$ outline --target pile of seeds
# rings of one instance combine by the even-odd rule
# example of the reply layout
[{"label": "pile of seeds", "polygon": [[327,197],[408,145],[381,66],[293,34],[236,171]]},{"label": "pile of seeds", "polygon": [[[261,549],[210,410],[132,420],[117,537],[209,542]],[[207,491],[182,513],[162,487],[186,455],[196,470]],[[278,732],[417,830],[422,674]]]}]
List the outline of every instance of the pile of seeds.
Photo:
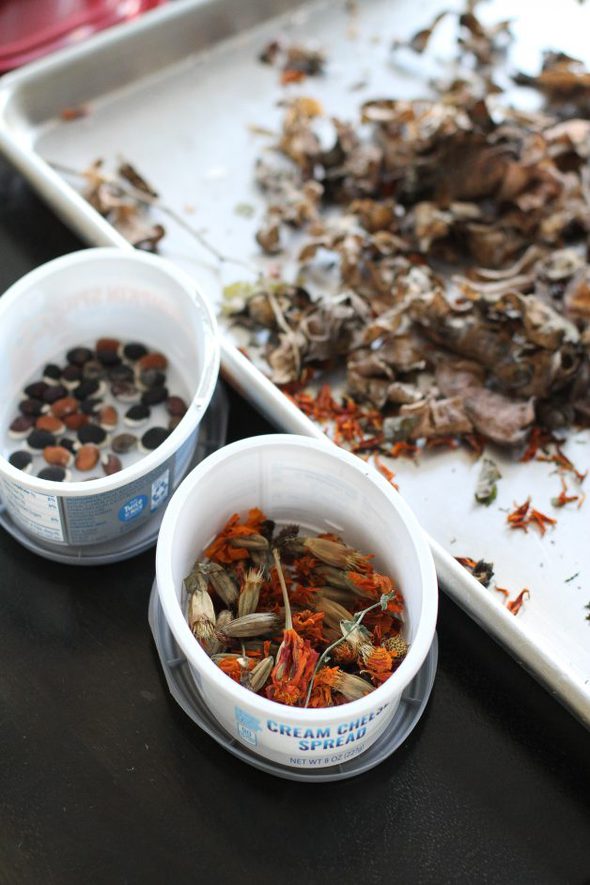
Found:
[{"label": "pile of seeds", "polygon": [[[167,385],[168,360],[162,353],[151,351],[142,343],[121,341],[113,338],[99,338],[93,347],[77,346],[65,353],[65,364],[49,363],[42,369],[41,378],[34,380],[25,387],[18,405],[18,414],[10,424],[8,434],[11,439],[22,441],[24,445],[10,454],[8,460],[14,467],[27,472],[35,471],[39,478],[60,482],[72,479],[71,466],[84,475],[99,467],[104,475],[114,474],[126,466],[121,459],[154,450],[167,438],[186,412],[187,405],[181,397],[170,394]],[[153,426],[153,408],[161,404],[165,405],[167,426]],[[142,427],[141,437],[134,431]]]},{"label": "pile of seeds", "polygon": [[334,534],[303,535],[296,524],[279,529],[257,508],[252,508],[243,521],[235,513],[205,551],[183,583],[188,596],[187,615],[192,632],[204,650],[226,675],[251,691],[283,704],[300,707],[330,707],[359,699],[386,681],[395,671],[408,652],[408,643],[403,637],[404,599],[391,578],[376,571],[371,564],[372,557],[348,546]]}]

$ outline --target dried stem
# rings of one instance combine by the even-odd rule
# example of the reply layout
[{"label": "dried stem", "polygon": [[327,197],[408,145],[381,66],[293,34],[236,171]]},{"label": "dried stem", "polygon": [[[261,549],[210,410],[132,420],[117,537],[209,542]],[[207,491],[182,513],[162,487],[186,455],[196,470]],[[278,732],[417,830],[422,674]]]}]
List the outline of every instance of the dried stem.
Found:
[{"label": "dried stem", "polygon": [[[246,261],[222,253],[206,239],[200,231],[195,228],[181,215],[149,194],[123,181],[117,176],[111,173],[101,172],[101,176],[105,182],[116,186],[123,196],[127,196],[144,205],[155,208],[171,219],[198,241],[201,246],[216,258],[219,263],[229,263],[238,265],[255,274],[259,279],[262,275],[260,269]],[[84,179],[88,178],[85,173],[58,162],[49,162],[50,167],[63,174]]]},{"label": "dried stem", "polygon": [[351,633],[359,626],[367,613],[379,607],[383,609],[387,606],[387,601],[393,597],[393,593],[384,594],[378,602],[362,610],[356,614],[350,623],[350,627],[343,633],[343,635],[326,648],[320,657],[319,657],[310,680],[304,706],[307,709],[310,700],[313,687],[316,676],[320,668],[329,658],[329,653],[336,647],[346,640]]},{"label": "dried stem", "polygon": [[274,547],[273,552],[273,558],[274,558],[278,576],[281,587],[285,609],[285,630],[289,630],[292,629],[292,619],[290,602],[286,585],[282,569],[278,550]]}]

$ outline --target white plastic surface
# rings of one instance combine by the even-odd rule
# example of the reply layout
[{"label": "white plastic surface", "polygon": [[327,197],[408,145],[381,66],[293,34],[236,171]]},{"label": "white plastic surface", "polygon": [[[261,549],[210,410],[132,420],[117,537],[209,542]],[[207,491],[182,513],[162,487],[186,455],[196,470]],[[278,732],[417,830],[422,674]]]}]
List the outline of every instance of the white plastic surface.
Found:
[{"label": "white plastic surface", "polygon": [[[138,252],[113,249],[93,249],[61,257],[31,272],[10,288],[0,300],[0,425],[4,429],[12,421],[15,397],[35,371],[75,344],[103,336],[142,341],[167,355],[189,398],[189,410],[176,429],[156,450],[116,474],[89,482],[56,483],[40,479],[11,467],[5,457],[15,444],[5,436],[0,461],[0,483],[5,503],[12,517],[25,531],[41,540],[67,543],[67,527],[64,513],[65,501],[92,499],[91,511],[97,512],[108,499],[111,511],[122,505],[147,476],[153,494],[150,512],[154,512],[181,479],[196,444],[196,429],[213,393],[218,372],[219,354],[215,319],[208,304],[199,296],[191,280],[165,260]],[[134,524],[113,526],[113,537],[135,528]],[[78,539],[77,544],[97,542],[90,530],[86,539]],[[91,515],[80,512],[82,518],[91,520]],[[46,504],[53,495],[50,513]]]},{"label": "white plastic surface", "polygon": [[[403,690],[418,672],[432,644],[437,612],[437,583],[432,557],[424,536],[409,508],[397,493],[372,467],[329,443],[296,436],[272,435],[239,441],[210,456],[185,479],[171,500],[160,529],[157,550],[157,584],[164,614],[178,644],[186,656],[197,687],[216,718],[229,733],[259,755],[283,765],[300,767],[336,765],[363,752],[379,737],[395,713]],[[375,566],[398,581],[406,602],[409,653],[393,677],[365,698],[336,708],[317,710],[293,708],[262,698],[233,682],[212,662],[193,637],[185,618],[183,581],[196,559],[233,512],[244,513],[255,505],[280,524],[295,522],[312,531],[334,531],[341,534],[348,544],[375,553]]]}]

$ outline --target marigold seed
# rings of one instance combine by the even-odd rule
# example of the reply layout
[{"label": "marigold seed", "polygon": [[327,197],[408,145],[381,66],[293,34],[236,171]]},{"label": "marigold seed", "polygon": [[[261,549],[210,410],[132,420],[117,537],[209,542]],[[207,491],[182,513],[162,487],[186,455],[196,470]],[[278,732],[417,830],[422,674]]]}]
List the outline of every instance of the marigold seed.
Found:
[{"label": "marigold seed", "polygon": [[75,461],[75,467],[79,470],[84,472],[93,469],[99,461],[100,455],[99,449],[94,444],[84,444],[77,450]]}]

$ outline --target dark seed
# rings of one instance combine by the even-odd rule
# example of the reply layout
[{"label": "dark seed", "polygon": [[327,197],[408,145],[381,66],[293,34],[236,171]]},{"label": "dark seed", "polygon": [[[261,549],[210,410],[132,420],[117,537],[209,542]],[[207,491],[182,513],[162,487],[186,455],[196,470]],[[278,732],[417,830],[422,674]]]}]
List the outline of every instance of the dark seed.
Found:
[{"label": "dark seed", "polygon": [[170,396],[166,403],[166,407],[169,414],[173,417],[183,417],[187,410],[187,404],[181,397],[175,396]]},{"label": "dark seed", "polygon": [[37,417],[49,410],[49,406],[38,399],[27,399],[21,401],[19,404],[19,410],[24,415],[33,416]]},{"label": "dark seed", "polygon": [[104,444],[107,438],[107,433],[100,427],[97,425],[89,424],[79,429],[78,434],[77,433],[79,442],[83,444],[90,444],[99,445]]},{"label": "dark seed", "polygon": [[157,387],[153,387],[143,392],[141,399],[141,403],[149,406],[156,405],[165,401],[168,397],[168,389],[164,386],[159,386]]},{"label": "dark seed", "polygon": [[151,451],[157,448],[169,436],[170,432],[168,429],[161,427],[153,427],[144,433],[140,442],[140,447],[146,451]]},{"label": "dark seed", "polygon": [[93,359],[84,364],[82,372],[83,372],[83,377],[88,380],[94,380],[103,378],[105,374],[105,368],[100,361]]},{"label": "dark seed", "polygon": [[99,391],[101,384],[98,380],[83,380],[74,391],[74,396],[81,401],[93,396]]},{"label": "dark seed", "polygon": [[128,433],[123,433],[114,437],[111,442],[111,449],[118,454],[126,454],[136,448],[138,441],[137,437],[135,435]]},{"label": "dark seed", "polygon": [[178,426],[182,419],[182,416],[172,416],[169,421],[168,424],[168,428],[171,432],[172,431]]},{"label": "dark seed", "polygon": [[67,352],[66,358],[69,363],[81,368],[86,363],[92,359],[94,355],[90,349],[85,347],[76,347]]},{"label": "dark seed", "polygon": [[9,427],[9,435],[13,438],[24,438],[35,425],[35,418],[32,416],[18,415],[12,422]]},{"label": "dark seed", "polygon": [[134,362],[146,355],[148,351],[146,347],[140,343],[130,342],[123,347],[123,355],[128,361]]},{"label": "dark seed", "polygon": [[37,475],[39,478],[52,481],[61,482],[65,480],[67,475],[67,471],[64,468],[56,466],[44,467]]},{"label": "dark seed", "polygon": [[96,356],[103,366],[111,368],[118,365],[122,362],[116,350],[107,349],[99,350],[97,348]]},{"label": "dark seed", "polygon": [[48,446],[55,446],[55,435],[47,431],[35,429],[31,431],[27,438],[27,445],[34,450],[41,450]]},{"label": "dark seed", "polygon": [[150,418],[150,408],[143,404],[137,404],[128,409],[125,415],[125,423],[131,426],[139,425],[144,423]]},{"label": "dark seed", "polygon": [[43,381],[37,381],[25,387],[24,392],[26,397],[36,399],[42,400],[46,391],[50,389],[50,385]]},{"label": "dark seed", "polygon": [[110,369],[108,373],[109,380],[113,382],[134,382],[134,371],[130,366],[123,363]]},{"label": "dark seed", "polygon": [[122,469],[122,464],[119,458],[114,454],[110,453],[101,460],[104,473],[107,475],[111,475],[118,472]]},{"label": "dark seed", "polygon": [[77,443],[73,440],[68,437],[61,437],[58,441],[58,445],[72,453],[75,453],[77,449]]},{"label": "dark seed", "polygon": [[120,346],[120,342],[118,339],[103,337],[98,339],[96,343],[96,348],[97,354],[99,351],[104,352],[109,351],[113,352],[118,352]]},{"label": "dark seed", "polygon": [[54,384],[53,386],[49,386],[42,398],[44,402],[51,404],[58,400],[67,396],[68,392],[67,388],[60,384]]},{"label": "dark seed", "polygon": [[72,365],[68,365],[62,372],[61,379],[65,386],[71,389],[78,385],[82,378],[82,372],[79,367]]},{"label": "dark seed", "polygon": [[32,455],[28,452],[24,450],[20,450],[12,453],[9,457],[9,462],[13,467],[26,472],[30,471],[32,463]]},{"label": "dark seed", "polygon": [[43,379],[46,383],[51,384],[55,384],[61,378],[62,370],[58,365],[54,364],[47,364],[43,371]]},{"label": "dark seed", "polygon": [[116,399],[122,402],[134,402],[138,400],[140,396],[140,392],[132,383],[125,381],[116,381],[111,386],[111,393]]},{"label": "dark seed", "polygon": [[80,403],[80,410],[83,414],[88,415],[96,415],[102,406],[103,402],[101,398],[88,398]]},{"label": "dark seed", "polygon": [[139,373],[139,382],[142,387],[147,388],[164,385],[166,378],[165,374],[163,372],[156,369],[145,369]]}]

